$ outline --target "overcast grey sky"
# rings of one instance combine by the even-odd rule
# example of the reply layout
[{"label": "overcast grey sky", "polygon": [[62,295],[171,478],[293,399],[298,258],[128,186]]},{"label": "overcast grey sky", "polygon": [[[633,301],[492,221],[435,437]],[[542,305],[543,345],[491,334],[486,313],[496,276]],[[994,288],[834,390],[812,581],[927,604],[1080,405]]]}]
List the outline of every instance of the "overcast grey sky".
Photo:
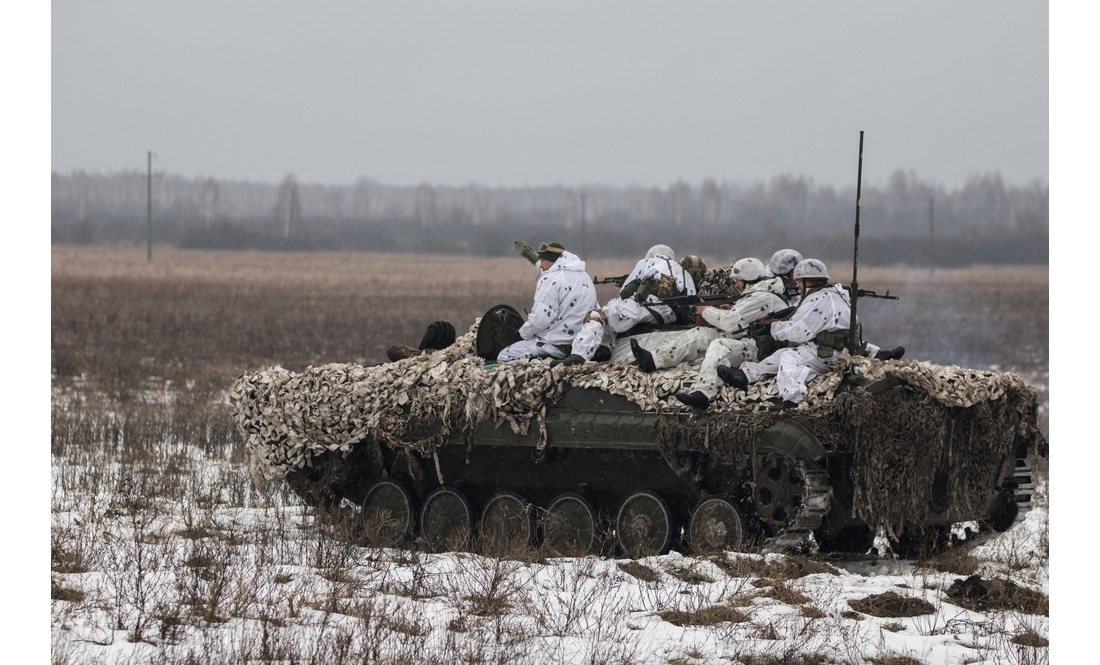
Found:
[{"label": "overcast grey sky", "polygon": [[953,188],[973,173],[999,170],[1011,184],[1048,178],[1048,8],[1046,2],[540,2],[328,2],[169,0],[159,2],[55,0],[52,4],[52,169],[143,169],[146,149],[158,153],[158,168],[185,175],[275,181],[291,171],[303,182],[348,183],[363,175],[390,184],[578,185],[589,184],[665,186],[676,179],[749,182],[785,172],[812,176],[819,184],[854,185],[859,131],[866,130],[864,173],[869,182],[882,182],[895,168],[914,169],[924,178]]}]

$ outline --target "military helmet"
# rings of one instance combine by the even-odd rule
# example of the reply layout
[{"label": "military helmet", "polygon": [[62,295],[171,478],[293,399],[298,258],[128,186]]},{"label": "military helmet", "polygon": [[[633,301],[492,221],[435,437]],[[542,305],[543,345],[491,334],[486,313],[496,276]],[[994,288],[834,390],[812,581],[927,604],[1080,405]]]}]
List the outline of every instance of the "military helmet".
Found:
[{"label": "military helmet", "polygon": [[671,260],[676,261],[674,251],[669,246],[661,244],[652,246],[647,252],[646,258],[653,258],[658,255],[664,256]]},{"label": "military helmet", "polygon": [[447,321],[436,321],[429,325],[419,345],[419,350],[431,349],[432,350],[439,350],[444,349],[453,344],[456,338],[456,331],[454,325]]},{"label": "military helmet", "polygon": [[698,286],[705,275],[707,267],[703,259],[695,255],[690,255],[683,258],[679,261],[680,266],[691,276],[694,283]]},{"label": "military helmet", "polygon": [[774,253],[769,262],[769,269],[773,275],[786,275],[792,271],[796,265],[803,260],[802,255],[793,249],[781,249]]},{"label": "military helmet", "polygon": [[793,270],[793,279],[828,279],[829,276],[826,267],[821,261],[814,259],[805,259],[797,264]]},{"label": "military helmet", "polygon": [[731,272],[733,279],[748,282],[755,282],[765,277],[765,267],[761,261],[752,257],[739,260],[733,264]]}]

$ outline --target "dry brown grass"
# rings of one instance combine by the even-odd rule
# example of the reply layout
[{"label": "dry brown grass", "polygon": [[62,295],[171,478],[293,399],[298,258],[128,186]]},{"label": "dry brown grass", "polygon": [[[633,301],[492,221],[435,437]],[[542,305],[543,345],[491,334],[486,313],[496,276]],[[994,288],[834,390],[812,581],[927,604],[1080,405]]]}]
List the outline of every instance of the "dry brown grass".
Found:
[{"label": "dry brown grass", "polygon": [[432,320],[450,320],[461,334],[489,307],[505,302],[521,310],[530,306],[536,272],[520,258],[483,258],[360,253],[292,253],[191,251],[163,248],[149,264],[141,251],[130,247],[52,247],[51,338],[52,368],[59,380],[80,375],[111,393],[132,393],[145,387],[150,376],[210,393],[225,389],[243,371],[276,364],[295,371],[331,362],[384,363],[386,348],[395,342],[416,345]]},{"label": "dry brown grass", "polygon": [[759,595],[762,597],[771,598],[785,604],[799,606],[811,602],[810,598],[784,584],[775,584]]},{"label": "dry brown grass", "polygon": [[[218,287],[242,294],[275,291],[321,296],[348,296],[372,294],[401,298],[435,295],[507,294],[521,297],[518,307],[528,304],[536,277],[535,269],[518,256],[487,257],[369,252],[287,252],[186,250],[168,247],[156,248],[153,262],[147,262],[144,249],[125,246],[53,246],[51,271],[54,280],[104,282],[136,280],[151,285],[171,285],[188,284],[200,287]],[[629,271],[634,261],[599,259],[586,262],[589,274],[607,276]],[[614,286],[600,286],[601,292],[614,293]]]},{"label": "dry brown grass", "polygon": [[884,656],[882,657],[871,657],[867,658],[867,662],[877,665],[924,665],[924,662],[916,658],[908,656]]},{"label": "dry brown grass", "polygon": [[636,561],[625,562],[618,565],[619,569],[644,582],[652,583],[661,580],[660,573],[652,568]]},{"label": "dry brown grass", "polygon": [[935,613],[935,607],[926,600],[919,598],[904,596],[892,591],[871,595],[861,599],[848,601],[849,606],[855,611],[872,616],[891,618],[916,616]]},{"label": "dry brown grass", "polygon": [[1049,646],[1049,641],[1045,638],[1030,630],[1028,630],[1010,639],[1011,643],[1029,647],[1040,648]]},{"label": "dry brown grass", "polygon": [[949,602],[974,611],[1006,610],[1029,614],[1047,616],[1049,612],[1048,598],[1045,594],[1020,586],[1009,580],[997,577],[992,579],[982,579],[980,575],[973,575],[964,580],[956,580],[946,591]]},{"label": "dry brown grass", "polygon": [[732,578],[756,577],[761,580],[761,586],[769,586],[775,583],[819,573],[839,575],[839,570],[830,564],[799,556],[788,556],[781,560],[768,562],[759,557],[747,557],[737,556],[732,558],[721,556],[716,556],[709,559]]},{"label": "dry brown grass", "polygon": [[[460,334],[489,307],[504,302],[520,310],[530,306],[536,271],[519,257],[484,257],[338,252],[201,251],[157,247],[149,264],[141,247],[52,247],[52,367],[59,378],[83,375],[111,391],[132,390],[151,376],[181,385],[191,380],[198,389],[223,389],[242,371],[277,363],[291,370],[332,362],[382,363],[386,348],[394,343],[417,344],[429,322],[443,318],[455,324]],[[963,270],[937,270],[934,275],[913,268],[861,268],[861,286],[902,296],[900,301],[866,301],[860,310],[868,339],[887,346],[906,345],[909,357],[961,364],[996,363],[1005,368],[1045,368],[1047,360],[1048,271],[1045,267],[977,266]],[[588,263],[590,275],[615,275],[630,270],[632,260],[597,260]],[[600,286],[597,291],[604,302],[615,294],[614,286]],[[836,265],[834,278],[844,282],[846,267]]]},{"label": "dry brown grass", "polygon": [[968,548],[960,546],[949,549],[928,561],[927,565],[937,571],[959,575],[971,575],[977,572],[981,562],[971,554]]},{"label": "dry brown grass", "polygon": [[711,577],[693,567],[685,568],[671,565],[665,567],[666,572],[673,577],[690,585],[707,584],[714,582]]},{"label": "dry brown grass", "polygon": [[746,614],[728,605],[716,605],[706,607],[693,611],[671,610],[662,611],[658,614],[663,620],[678,626],[712,626],[722,623],[742,623],[750,620]]}]

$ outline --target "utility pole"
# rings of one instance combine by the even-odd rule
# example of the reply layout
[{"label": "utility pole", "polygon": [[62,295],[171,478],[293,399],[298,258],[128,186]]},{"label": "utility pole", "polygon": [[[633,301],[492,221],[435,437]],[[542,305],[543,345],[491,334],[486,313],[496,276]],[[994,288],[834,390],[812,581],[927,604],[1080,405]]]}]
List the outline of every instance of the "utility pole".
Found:
[{"label": "utility pole", "polygon": [[148,150],[147,169],[147,262],[151,262],[152,258],[152,177],[151,164],[153,156],[152,152]]},{"label": "utility pole", "polygon": [[934,211],[933,200],[930,196],[929,203],[929,220],[930,242],[929,246],[930,264],[930,275],[934,275],[935,265],[936,265],[935,252],[934,229]]},{"label": "utility pole", "polygon": [[581,231],[581,255],[586,260],[589,258],[587,252],[586,223],[585,204],[586,200],[584,192],[582,190],[581,197],[580,213]]}]

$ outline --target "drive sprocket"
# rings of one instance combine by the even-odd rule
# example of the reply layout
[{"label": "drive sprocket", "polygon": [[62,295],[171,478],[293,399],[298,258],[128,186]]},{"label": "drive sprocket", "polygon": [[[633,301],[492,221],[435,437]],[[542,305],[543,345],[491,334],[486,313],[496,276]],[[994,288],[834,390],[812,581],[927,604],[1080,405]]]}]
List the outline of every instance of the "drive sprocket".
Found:
[{"label": "drive sprocket", "polygon": [[772,535],[763,542],[762,552],[781,552],[798,547],[821,522],[830,509],[832,492],[827,472],[809,461],[783,455],[769,454],[762,457],[755,474],[752,493],[758,516]]}]

